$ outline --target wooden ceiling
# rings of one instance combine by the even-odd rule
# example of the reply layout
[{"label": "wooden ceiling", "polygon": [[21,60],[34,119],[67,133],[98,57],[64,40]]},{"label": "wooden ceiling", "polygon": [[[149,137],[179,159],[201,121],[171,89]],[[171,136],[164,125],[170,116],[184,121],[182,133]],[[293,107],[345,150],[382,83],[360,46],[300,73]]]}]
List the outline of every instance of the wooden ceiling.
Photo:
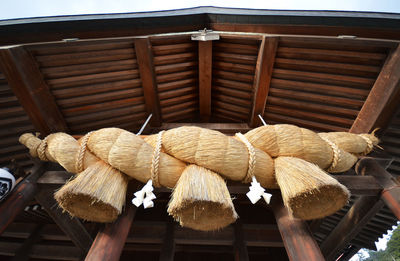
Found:
[{"label": "wooden ceiling", "polygon": [[[23,146],[18,144],[18,136],[25,132],[40,132],[42,136],[58,131],[64,131],[74,135],[81,135],[95,129],[114,126],[137,132],[149,114],[154,114],[147,133],[183,124],[209,123],[209,127],[231,134],[238,130],[244,132],[261,124],[257,116],[260,113],[269,124],[288,123],[318,131],[337,131],[368,132],[379,126],[384,149],[393,156],[394,160],[388,169],[393,174],[400,175],[399,79],[400,75],[399,27],[395,27],[399,17],[384,17],[380,20],[370,14],[358,19],[350,16],[336,17],[336,25],[331,16],[344,16],[337,14],[315,13],[319,18],[312,19],[303,13],[291,14],[291,23],[287,22],[288,14],[275,17],[281,22],[271,23],[271,16],[264,14],[220,14],[221,9],[205,14],[185,14],[166,16],[164,21],[158,17],[126,17],[121,20],[96,17],[92,19],[48,21],[38,19],[33,22],[0,22],[1,44],[27,43],[11,46],[5,46],[0,48],[0,143],[3,148],[0,152],[0,166],[7,165],[14,158],[22,167],[29,168],[31,163]],[[396,220],[387,209],[377,209],[371,216],[371,221],[344,242],[342,254],[361,247],[373,248],[372,243]],[[336,214],[310,224],[317,241],[322,245],[358,200],[356,195],[349,204]],[[190,36],[205,25],[218,31],[221,40],[209,42],[192,41]],[[358,37],[336,37],[344,34],[387,39],[369,39]],[[33,34],[31,28],[35,28],[42,37]],[[52,41],[76,37],[83,38],[60,41]],[[254,246],[255,255],[262,253]],[[159,246],[153,247],[151,251],[159,251]],[[366,23],[360,26],[360,19]]]}]

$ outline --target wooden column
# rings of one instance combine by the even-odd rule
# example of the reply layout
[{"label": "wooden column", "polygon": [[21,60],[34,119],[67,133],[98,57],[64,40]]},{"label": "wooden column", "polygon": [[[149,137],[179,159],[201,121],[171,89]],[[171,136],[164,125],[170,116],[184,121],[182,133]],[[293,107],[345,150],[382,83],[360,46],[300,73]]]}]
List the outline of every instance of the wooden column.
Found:
[{"label": "wooden column", "polygon": [[377,126],[378,120],[380,125],[385,121],[388,122],[388,120],[383,120],[379,117],[387,118],[391,116],[394,111],[392,102],[398,104],[398,99],[400,92],[400,45],[395,49],[387,59],[378,77],[365,102],[351,128],[349,132],[356,133],[369,132],[376,127],[386,127],[384,126]]},{"label": "wooden column", "polygon": [[135,213],[137,208],[128,202],[125,211],[118,218],[114,223],[108,224],[97,235],[85,259],[87,261],[98,261],[102,260],[106,261],[116,261],[120,258],[125,242],[130,230]]},{"label": "wooden column", "polygon": [[307,224],[303,221],[299,219],[291,217],[283,203],[280,196],[274,195],[275,198],[271,205],[272,209],[274,213],[285,248],[287,253],[290,260],[295,261],[321,261],[325,260],[318,245],[314,239],[309,229]]},{"label": "wooden column", "polygon": [[67,125],[41,73],[36,62],[30,54],[21,46],[0,48],[0,66],[12,90],[29,116],[36,129],[40,131],[43,136],[47,135],[53,132],[63,131],[66,132],[68,131]]},{"label": "wooden column", "polygon": [[160,257],[159,260],[162,261],[172,261],[174,260],[175,248],[175,238],[174,234],[175,230],[175,223],[172,218],[169,217],[167,222],[166,223],[166,231],[161,249],[160,253]]},{"label": "wooden column", "polygon": [[375,177],[379,184],[384,188],[381,194],[381,198],[386,205],[390,208],[395,216],[400,220],[400,185],[398,181],[389,173],[374,159],[369,157],[365,157],[358,162],[356,166],[356,170],[357,174],[362,175],[367,175]]},{"label": "wooden column", "polygon": [[36,192],[37,188],[36,180],[43,174],[44,170],[44,164],[40,163],[34,167],[31,174],[19,183],[5,200],[0,206],[0,236],[10,223],[12,223],[16,216],[24,209],[27,204],[33,200]]},{"label": "wooden column", "polygon": [[40,240],[40,233],[44,225],[45,224],[37,224],[35,228],[31,233],[29,237],[25,240],[23,244],[18,248],[12,261],[26,261],[30,259],[29,255],[32,248],[33,248],[34,244]]},{"label": "wooden column", "polygon": [[276,52],[278,45],[278,37],[273,37],[263,36],[263,39],[261,43],[257,61],[254,81],[253,88],[254,92],[253,101],[253,105],[250,118],[249,125],[251,127],[256,127],[260,125],[260,121],[257,114],[263,115],[264,113],[266,103],[272,76],[273,67],[275,60]]},{"label": "wooden column", "polygon": [[146,109],[149,114],[151,113],[153,114],[152,118],[150,122],[150,126],[155,127],[161,126],[161,114],[160,103],[158,95],[157,86],[156,76],[154,68],[153,59],[152,46],[148,37],[143,38],[137,38],[134,42],[136,55],[138,63],[140,75],[142,83],[144,94]]},{"label": "wooden column", "polygon": [[210,118],[211,114],[211,99],[212,77],[212,41],[199,41],[198,44],[199,78],[199,101],[200,117],[202,122],[208,122]]},{"label": "wooden column", "polygon": [[234,232],[235,236],[234,247],[235,261],[248,261],[249,259],[246,242],[245,242],[242,222],[238,219],[234,224]]}]

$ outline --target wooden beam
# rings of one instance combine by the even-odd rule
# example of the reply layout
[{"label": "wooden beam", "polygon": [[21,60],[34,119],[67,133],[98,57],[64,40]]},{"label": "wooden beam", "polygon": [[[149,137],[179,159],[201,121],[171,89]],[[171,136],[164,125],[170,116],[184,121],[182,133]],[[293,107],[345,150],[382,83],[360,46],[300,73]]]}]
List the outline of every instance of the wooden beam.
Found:
[{"label": "wooden beam", "polygon": [[33,200],[36,192],[37,188],[36,180],[43,174],[44,170],[44,164],[40,163],[33,168],[32,173],[18,184],[11,193],[0,206],[0,236],[10,223],[11,224],[17,215],[24,209],[27,204]]},{"label": "wooden beam", "polygon": [[[46,187],[42,182],[39,186],[39,191],[35,197],[38,202],[45,210],[54,221],[59,227],[72,241],[80,250],[84,253],[88,251],[93,241],[92,237],[90,235],[82,224],[78,218],[72,217],[62,210],[58,205],[53,195],[58,186],[47,185]],[[41,181],[39,179],[38,183]]]},{"label": "wooden beam", "polygon": [[307,224],[303,221],[299,219],[291,217],[288,211],[284,205],[280,197],[276,195],[271,205],[273,211],[279,228],[279,230],[289,258],[289,260],[296,261],[321,261],[325,260],[318,245],[312,235],[309,229]]},{"label": "wooden beam", "polygon": [[258,127],[261,123],[258,114],[263,115],[264,113],[272,75],[273,67],[275,61],[276,51],[278,46],[278,42],[279,38],[277,37],[263,36],[258,55],[255,74],[253,88],[254,92],[253,99],[253,104],[249,124],[250,127]]},{"label": "wooden beam", "polygon": [[[386,114],[394,113],[392,103],[398,103],[398,97],[400,93],[400,44],[396,48],[386,60],[386,61],[365,102],[353,124],[350,130],[353,133],[357,133],[370,132],[373,128],[378,127],[384,128],[387,126],[377,126],[380,117],[390,117],[391,115],[384,116],[385,112],[385,108],[387,110]],[[381,120],[379,124],[383,124]]]},{"label": "wooden beam", "polygon": [[160,257],[159,260],[162,261],[172,261],[174,260],[175,250],[175,241],[174,236],[175,226],[175,222],[171,219],[173,218],[168,218],[168,220],[166,223],[166,230],[163,242],[160,253]]},{"label": "wooden beam", "polygon": [[347,213],[335,228],[329,235],[321,244],[321,250],[327,260],[334,260],[340,251],[344,249],[350,242],[362,229],[369,221],[384,205],[383,201],[379,200],[379,197],[373,196],[363,196],[357,200]]},{"label": "wooden beam", "polygon": [[34,244],[40,240],[40,233],[44,225],[42,224],[37,224],[33,231],[20,247],[18,248],[12,261],[24,261],[29,260],[29,254]]},{"label": "wooden beam", "polygon": [[208,122],[210,118],[211,114],[211,99],[212,77],[212,41],[199,41],[198,45],[199,79],[199,99],[200,119],[204,122]]},{"label": "wooden beam", "polygon": [[366,175],[373,176],[384,189],[382,190],[381,198],[384,202],[392,211],[395,216],[400,220],[400,183],[389,173],[375,160],[369,157],[364,157],[358,162],[356,166],[356,170],[357,174],[362,175]]},{"label": "wooden beam", "polygon": [[140,75],[142,83],[145,101],[146,109],[149,114],[151,113],[153,114],[152,118],[150,122],[150,126],[157,127],[161,125],[161,115],[160,100],[159,102],[157,83],[156,76],[154,68],[153,59],[152,46],[148,37],[141,37],[134,40],[135,50],[139,68]]},{"label": "wooden beam", "polygon": [[68,128],[63,116],[58,107],[53,96],[50,92],[49,88],[44,80],[36,62],[29,52],[20,46],[0,48],[0,67],[6,78],[9,85],[30,118],[35,128],[41,132],[41,134],[45,136],[51,133],[60,131],[67,132]]},{"label": "wooden beam", "polygon": [[235,240],[234,243],[234,251],[235,261],[248,261],[249,259],[246,242],[245,243],[243,228],[242,223],[240,219],[239,219],[235,222],[234,227]]}]

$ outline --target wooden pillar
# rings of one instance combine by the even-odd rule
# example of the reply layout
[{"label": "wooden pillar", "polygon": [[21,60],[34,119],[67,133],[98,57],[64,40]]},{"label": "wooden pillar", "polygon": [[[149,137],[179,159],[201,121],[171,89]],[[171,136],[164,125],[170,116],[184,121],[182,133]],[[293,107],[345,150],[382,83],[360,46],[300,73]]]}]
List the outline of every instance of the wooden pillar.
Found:
[{"label": "wooden pillar", "polygon": [[12,223],[15,218],[25,207],[28,203],[34,199],[35,194],[37,190],[37,186],[36,181],[40,175],[44,172],[44,164],[40,163],[33,168],[32,173],[18,184],[11,193],[0,206],[0,236],[10,223]]},{"label": "wooden pillar", "polygon": [[32,248],[36,242],[40,240],[40,233],[44,225],[42,224],[37,224],[35,228],[31,233],[30,235],[19,248],[18,248],[12,261],[26,261],[30,259],[29,255]]},{"label": "wooden pillar", "polygon": [[250,127],[256,127],[260,125],[260,121],[258,115],[263,115],[264,113],[266,103],[272,76],[273,67],[275,60],[276,52],[278,45],[278,37],[263,36],[263,39],[261,43],[257,61],[254,81],[253,88],[254,92],[253,97],[253,104],[249,124]]},{"label": "wooden pillar", "polygon": [[241,222],[239,218],[234,224],[234,232],[235,236],[234,247],[235,261],[248,261],[249,259],[246,242],[245,242],[242,222]]},{"label": "wooden pillar", "polygon": [[303,221],[299,219],[291,217],[288,211],[281,200],[280,196],[275,195],[275,198],[271,205],[272,209],[274,213],[285,248],[289,258],[292,261],[321,261],[325,260],[318,245],[312,235],[309,229],[307,224]]},{"label": "wooden pillar", "polygon": [[208,122],[210,118],[211,114],[211,99],[212,77],[212,41],[198,41],[198,50],[199,72],[199,101],[200,117],[202,122]]},{"label": "wooden pillar", "polygon": [[383,188],[383,190],[381,194],[381,198],[386,205],[390,208],[395,216],[400,220],[400,185],[398,181],[389,173],[374,159],[369,157],[365,157],[358,162],[356,166],[356,170],[357,174],[362,175],[369,175],[374,177]]},{"label": "wooden pillar", "polygon": [[128,202],[125,210],[118,218],[114,223],[108,224],[97,235],[85,259],[87,261],[98,261],[102,260],[106,261],[116,261],[120,258],[125,242],[130,230],[135,213],[137,208]]},{"label": "wooden pillar", "polygon": [[67,132],[68,130],[67,125],[41,73],[36,62],[30,54],[21,46],[0,48],[0,66],[6,78],[9,85],[30,118],[36,129],[40,131],[42,135],[46,136],[51,133],[60,131]]},{"label": "wooden pillar", "polygon": [[144,94],[145,102],[146,109],[149,114],[153,114],[152,118],[150,122],[150,126],[155,127],[161,126],[161,114],[160,103],[158,95],[157,86],[156,76],[154,68],[153,59],[152,46],[148,37],[144,37],[142,38],[136,38],[134,42],[136,55],[138,63],[141,80]]},{"label": "wooden pillar", "polygon": [[175,230],[175,223],[172,218],[169,217],[167,222],[166,223],[166,231],[165,235],[161,249],[159,261],[172,261],[174,260],[175,248],[175,238],[174,234]]},{"label": "wooden pillar", "polygon": [[351,128],[349,132],[356,133],[370,132],[373,128],[378,127],[382,128],[387,126],[377,126],[377,124],[382,125],[388,122],[388,119],[384,120],[379,118],[390,118],[394,111],[394,107],[392,103],[398,104],[398,98],[400,95],[400,90],[399,86],[400,82],[400,45],[395,49],[387,59],[378,77],[365,102]]}]

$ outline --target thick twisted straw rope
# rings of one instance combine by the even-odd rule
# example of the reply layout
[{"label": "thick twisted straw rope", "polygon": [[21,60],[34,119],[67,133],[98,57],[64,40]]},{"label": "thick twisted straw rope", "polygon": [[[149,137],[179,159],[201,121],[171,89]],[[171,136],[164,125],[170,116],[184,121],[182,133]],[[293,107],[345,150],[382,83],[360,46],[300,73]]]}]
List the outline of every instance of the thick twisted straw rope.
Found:
[{"label": "thick twisted straw rope", "polygon": [[164,132],[165,131],[162,131],[157,134],[157,138],[156,145],[153,152],[151,170],[151,176],[152,182],[155,187],[160,187],[159,179],[158,174],[159,176],[159,167],[160,155],[162,144],[162,136]]},{"label": "thick twisted straw rope", "polygon": [[252,178],[254,175],[254,169],[256,161],[256,157],[255,153],[254,148],[244,135],[240,133],[236,133],[236,136],[246,145],[249,155],[249,164],[247,173],[244,179],[243,180],[244,183],[248,183],[251,182]]},{"label": "thick twisted straw rope", "polygon": [[372,140],[367,137],[366,137],[363,135],[359,135],[359,137],[363,138],[366,142],[367,143],[367,147],[365,151],[361,154],[364,155],[366,155],[370,153],[373,149],[373,145],[374,147]]},{"label": "thick twisted straw rope", "polygon": [[47,143],[49,136],[46,136],[42,141],[39,146],[37,150],[37,153],[40,160],[44,161],[48,161],[48,159],[46,155],[46,149],[48,144]]}]

